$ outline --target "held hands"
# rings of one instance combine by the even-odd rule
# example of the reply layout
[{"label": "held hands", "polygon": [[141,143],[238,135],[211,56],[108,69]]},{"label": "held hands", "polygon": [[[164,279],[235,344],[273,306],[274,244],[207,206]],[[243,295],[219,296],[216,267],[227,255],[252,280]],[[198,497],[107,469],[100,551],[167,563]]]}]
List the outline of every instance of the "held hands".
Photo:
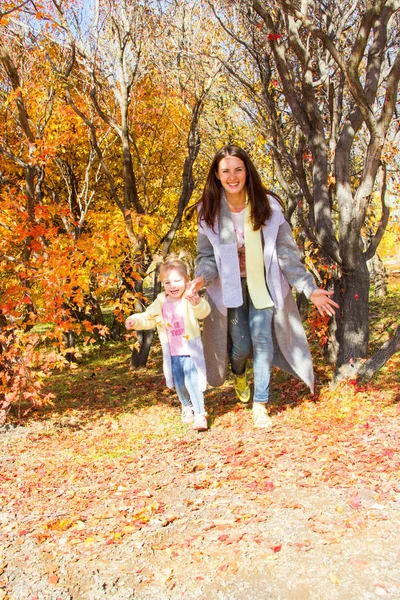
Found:
[{"label": "held hands", "polygon": [[198,291],[204,286],[204,281],[203,277],[196,277],[191,281],[187,284],[186,288],[185,297],[193,306],[197,306],[200,301],[200,297]]},{"label": "held hands", "polygon": [[335,292],[326,290],[319,288],[313,291],[309,299],[316,307],[321,316],[327,315],[332,316],[334,315],[334,307],[339,309],[339,305],[329,297]]},{"label": "held hands", "polygon": [[135,322],[136,322],[134,314],[126,319],[125,326],[126,324],[126,329],[130,330],[135,328]]},{"label": "held hands", "polygon": [[195,277],[193,280],[188,283],[186,288],[188,292],[197,293],[204,285],[204,278],[202,277]]},{"label": "held hands", "polygon": [[187,286],[187,290],[184,295],[185,298],[189,301],[192,306],[196,306],[198,305],[200,301],[200,297],[197,291],[192,291],[190,287],[191,283],[190,281]]}]

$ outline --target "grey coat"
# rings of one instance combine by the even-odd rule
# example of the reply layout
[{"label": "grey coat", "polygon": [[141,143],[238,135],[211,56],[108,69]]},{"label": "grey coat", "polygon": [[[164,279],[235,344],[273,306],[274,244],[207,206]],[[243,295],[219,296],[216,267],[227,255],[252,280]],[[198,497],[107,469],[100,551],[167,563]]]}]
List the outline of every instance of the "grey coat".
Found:
[{"label": "grey coat", "polygon": [[[273,215],[262,229],[264,245],[264,260],[267,286],[274,303],[273,331],[274,351],[273,364],[304,381],[313,392],[314,382],[312,360],[301,319],[291,290],[291,286],[309,297],[316,288],[314,281],[301,262],[298,249],[289,226],[284,217],[279,203],[274,197],[269,197]],[[218,223],[215,224],[214,231],[203,222],[199,222],[197,246],[196,275],[204,277],[211,310],[203,325],[203,343],[206,363],[208,383],[213,386],[221,386],[226,379],[228,363],[228,349],[227,308],[240,306],[243,302],[238,255],[233,225],[228,206],[223,196]]]}]

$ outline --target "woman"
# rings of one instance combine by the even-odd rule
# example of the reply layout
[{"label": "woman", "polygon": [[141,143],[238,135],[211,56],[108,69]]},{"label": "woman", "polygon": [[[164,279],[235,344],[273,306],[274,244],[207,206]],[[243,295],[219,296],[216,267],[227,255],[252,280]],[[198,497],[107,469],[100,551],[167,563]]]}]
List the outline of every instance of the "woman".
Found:
[{"label": "woman", "polygon": [[242,402],[250,401],[250,388],[245,375],[248,357],[253,356],[254,385],[253,418],[256,427],[271,427],[271,421],[267,410],[271,368],[273,364],[302,379],[313,392],[313,376],[312,361],[304,331],[291,288],[304,293],[316,306],[321,315],[333,315],[334,307],[339,307],[330,297],[333,293],[317,287],[302,263],[289,225],[284,218],[280,204],[275,196],[265,190],[255,167],[246,152],[237,146],[228,145],[219,150],[213,159],[200,202],[196,268],[196,276],[189,286],[196,292],[205,284],[212,312],[204,321],[203,333],[208,382],[215,387],[221,385],[226,379],[228,356],[234,377],[236,394]]}]

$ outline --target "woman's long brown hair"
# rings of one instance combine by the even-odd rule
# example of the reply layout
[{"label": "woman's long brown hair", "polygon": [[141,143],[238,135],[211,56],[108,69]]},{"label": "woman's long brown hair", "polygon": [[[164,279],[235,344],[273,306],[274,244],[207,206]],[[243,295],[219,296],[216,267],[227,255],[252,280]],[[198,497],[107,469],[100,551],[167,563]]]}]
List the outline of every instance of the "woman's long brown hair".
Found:
[{"label": "woman's long brown hair", "polygon": [[252,224],[255,231],[259,230],[271,216],[271,209],[267,194],[275,195],[264,188],[259,174],[253,163],[246,152],[238,146],[228,145],[220,149],[213,158],[202,195],[199,201],[199,219],[203,219],[206,224],[213,229],[220,209],[222,185],[217,176],[218,166],[222,159],[228,156],[236,157],[243,161],[246,169],[246,188],[248,200],[250,204],[250,211]]}]

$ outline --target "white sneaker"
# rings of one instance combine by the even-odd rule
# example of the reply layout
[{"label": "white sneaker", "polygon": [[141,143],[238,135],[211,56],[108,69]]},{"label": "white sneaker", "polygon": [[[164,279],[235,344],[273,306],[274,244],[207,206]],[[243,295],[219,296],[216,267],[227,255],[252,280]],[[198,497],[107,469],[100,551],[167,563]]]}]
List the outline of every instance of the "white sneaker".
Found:
[{"label": "white sneaker", "polygon": [[182,423],[187,424],[191,424],[194,420],[194,414],[193,407],[191,406],[183,406],[182,409]]},{"label": "white sneaker", "polygon": [[206,431],[208,428],[206,413],[200,413],[202,414],[198,414],[194,415],[194,420],[193,429],[199,431]]},{"label": "white sneaker", "polygon": [[260,428],[268,428],[272,427],[272,421],[268,414],[267,407],[265,403],[253,402],[253,420],[255,427]]}]

